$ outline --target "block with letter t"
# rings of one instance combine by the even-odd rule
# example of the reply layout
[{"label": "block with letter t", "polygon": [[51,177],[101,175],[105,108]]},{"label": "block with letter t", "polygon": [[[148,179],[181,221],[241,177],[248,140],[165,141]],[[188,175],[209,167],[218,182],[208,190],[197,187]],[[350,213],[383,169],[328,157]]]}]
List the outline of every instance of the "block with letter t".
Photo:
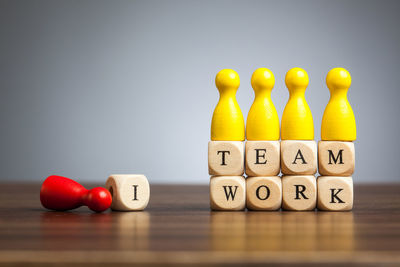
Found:
[{"label": "block with letter t", "polygon": [[244,142],[240,141],[210,141],[208,145],[208,159],[209,175],[228,175],[239,176],[244,173]]}]

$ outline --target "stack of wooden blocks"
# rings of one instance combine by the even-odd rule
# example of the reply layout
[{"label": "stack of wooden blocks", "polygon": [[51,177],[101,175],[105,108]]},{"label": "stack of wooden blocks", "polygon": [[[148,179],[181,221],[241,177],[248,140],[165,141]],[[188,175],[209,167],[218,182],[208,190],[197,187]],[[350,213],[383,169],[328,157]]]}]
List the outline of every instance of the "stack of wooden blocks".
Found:
[{"label": "stack of wooden blocks", "polygon": [[[346,95],[351,83],[350,74],[343,68],[332,69],[328,74],[326,80],[331,96],[324,113],[321,129],[321,141],[317,145],[314,139],[314,128],[312,115],[304,95],[309,82],[308,74],[301,68],[293,68],[287,73],[285,80],[290,96],[282,117],[282,126],[280,131],[278,115],[271,99],[271,94],[275,81],[273,73],[264,67],[254,72],[251,81],[255,94],[255,99],[248,115],[246,129],[243,116],[235,96],[240,83],[239,76],[235,71],[227,69],[220,71],[216,78],[216,85],[220,93],[220,99],[213,115],[211,130],[211,140],[208,146],[208,160],[210,179],[210,205],[213,210],[244,210],[246,207],[251,210],[276,210],[283,209],[296,211],[313,210],[317,207],[321,210],[351,210],[353,205],[353,182],[351,176],[354,170],[355,155],[353,142],[356,138],[356,128],[354,115]],[[316,179],[317,165],[321,176]],[[280,170],[283,175],[278,177]],[[248,141],[244,143],[246,135]],[[245,180],[244,173],[248,176]]]}]

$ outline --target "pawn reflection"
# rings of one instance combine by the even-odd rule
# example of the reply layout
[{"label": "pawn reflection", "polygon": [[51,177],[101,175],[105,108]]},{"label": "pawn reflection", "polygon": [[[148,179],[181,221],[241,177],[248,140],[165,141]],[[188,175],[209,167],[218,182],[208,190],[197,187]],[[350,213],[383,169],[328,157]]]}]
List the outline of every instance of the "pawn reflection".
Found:
[{"label": "pawn reflection", "polygon": [[92,243],[87,241],[96,238],[96,247],[99,249],[106,249],[111,248],[107,238],[107,233],[112,230],[112,217],[110,213],[93,213],[91,214],[75,212],[66,212],[48,211],[41,213],[40,227],[42,239],[41,245],[45,249],[53,250],[54,249],[77,249],[77,245],[81,249],[88,249],[92,247]]},{"label": "pawn reflection", "polygon": [[282,244],[281,240],[282,236],[282,217],[280,212],[254,212],[248,212],[246,215],[246,223],[247,227],[246,236],[247,250],[253,251],[257,250],[268,251],[274,251],[282,249]]},{"label": "pawn reflection", "polygon": [[317,221],[318,225],[318,242],[321,247],[325,250],[334,250],[338,251],[343,250],[349,251],[350,250],[354,250],[355,245],[354,236],[354,220],[352,212],[319,212]]},{"label": "pawn reflection", "polygon": [[211,212],[210,214],[211,218],[210,222],[211,230],[211,246],[214,250],[233,251],[240,251],[245,249],[246,245],[246,212]]},{"label": "pawn reflection", "polygon": [[237,251],[241,250],[250,251],[329,251],[335,250],[337,251],[344,250],[348,251],[354,249],[354,224],[352,212],[249,212],[211,212],[210,228],[212,249],[216,250],[225,251]]},{"label": "pawn reflection", "polygon": [[116,239],[118,243],[116,245],[119,249],[128,250],[145,250],[149,249],[149,240],[150,218],[150,214],[145,211],[141,211],[137,212],[113,212],[113,216],[116,221],[114,227],[116,227],[117,235]]},{"label": "pawn reflection", "polygon": [[317,242],[317,222],[318,212],[282,212],[282,247],[284,250],[301,251],[307,251],[314,250],[318,249],[319,244]]},{"label": "pawn reflection", "polygon": [[147,250],[149,247],[149,235],[150,215],[146,212],[121,212],[91,213],[91,214],[75,212],[42,212],[40,226],[42,238],[42,248],[51,250],[59,248],[66,249],[89,249],[93,248],[93,240],[95,240],[96,249],[105,249],[140,250]]}]

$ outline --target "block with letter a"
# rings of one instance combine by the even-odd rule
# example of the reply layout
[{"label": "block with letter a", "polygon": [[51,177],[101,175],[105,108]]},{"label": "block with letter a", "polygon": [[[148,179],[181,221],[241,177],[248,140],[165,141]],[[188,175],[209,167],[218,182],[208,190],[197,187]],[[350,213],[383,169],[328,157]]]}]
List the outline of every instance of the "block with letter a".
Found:
[{"label": "block with letter a", "polygon": [[281,159],[282,173],[286,175],[314,175],[317,170],[317,146],[315,140],[283,140],[281,143]]}]

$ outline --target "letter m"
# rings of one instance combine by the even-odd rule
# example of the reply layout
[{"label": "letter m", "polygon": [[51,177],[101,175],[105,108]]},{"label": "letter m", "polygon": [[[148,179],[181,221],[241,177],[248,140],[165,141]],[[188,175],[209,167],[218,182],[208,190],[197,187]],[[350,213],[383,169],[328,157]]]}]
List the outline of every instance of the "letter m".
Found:
[{"label": "letter m", "polygon": [[[343,158],[342,154],[344,150],[342,149],[340,149],[336,157],[334,155],[332,150],[328,150],[329,156],[329,162],[328,164],[332,165],[332,160],[335,164],[344,164],[343,162]],[[339,163],[338,162],[339,160]]]}]

